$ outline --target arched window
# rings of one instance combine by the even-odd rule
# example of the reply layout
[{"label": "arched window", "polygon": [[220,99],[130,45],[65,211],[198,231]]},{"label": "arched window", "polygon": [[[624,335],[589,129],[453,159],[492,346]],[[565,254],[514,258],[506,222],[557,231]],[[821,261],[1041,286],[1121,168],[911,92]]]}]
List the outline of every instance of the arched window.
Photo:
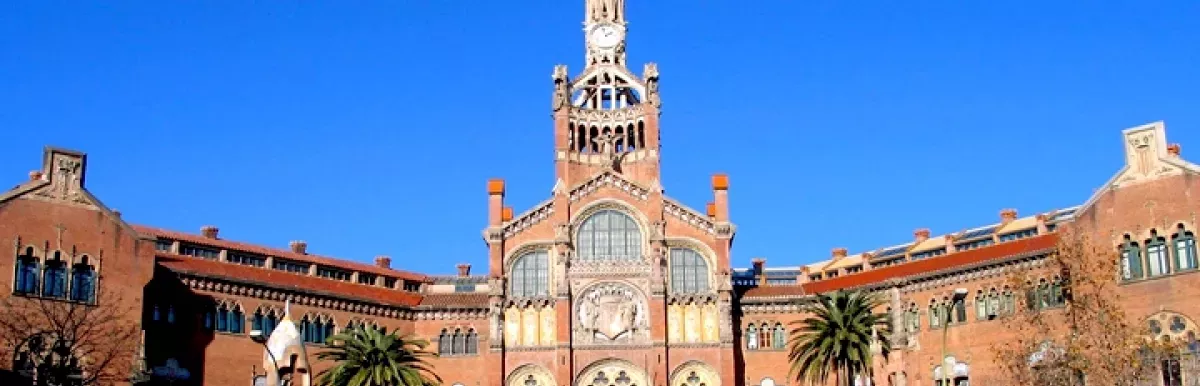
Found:
[{"label": "arched window", "polygon": [[909,333],[915,333],[919,332],[920,328],[920,323],[919,308],[915,303],[911,303],[906,315],[907,321],[906,327],[907,327]]},{"label": "arched window", "polygon": [[681,248],[671,248],[670,253],[671,267],[670,271],[671,289],[673,293],[697,293],[709,291],[708,267],[705,259],[697,252],[691,249]]},{"label": "arched window", "polygon": [[303,341],[308,343],[312,343],[316,342],[318,334],[317,334],[315,329],[313,323],[307,315],[301,318],[300,327],[301,333],[303,337]]},{"label": "arched window", "polygon": [[56,298],[65,298],[67,294],[66,288],[67,282],[66,262],[61,259],[61,252],[55,251],[52,258],[46,261],[44,269],[43,278],[44,285],[43,286],[42,296]]},{"label": "arched window", "polygon": [[216,314],[215,327],[216,331],[223,332],[227,332],[231,329],[230,323],[231,319],[230,310],[226,304],[221,304],[217,306]]},{"label": "arched window", "polygon": [[581,225],[576,238],[576,251],[579,259],[588,261],[603,260],[639,260],[642,256],[641,232],[633,218],[626,214],[615,210],[602,210],[588,217]]},{"label": "arched window", "polygon": [[762,323],[760,329],[760,338],[759,347],[763,349],[767,349],[772,348],[773,339],[772,335],[773,329],[766,323]]},{"label": "arched window", "polygon": [[1001,297],[995,288],[991,288],[989,292],[987,297],[988,301],[987,310],[989,318],[994,318],[998,316],[1003,314],[1003,310],[1001,304]]},{"label": "arched window", "polygon": [[460,329],[455,329],[452,338],[453,345],[452,352],[455,354],[461,354],[465,353],[465,337]]},{"label": "arched window", "polygon": [[322,326],[322,343],[326,342],[336,334],[336,325],[332,317],[327,317]]},{"label": "arched window", "polygon": [[524,254],[513,263],[510,275],[510,294],[514,297],[526,297],[549,296],[548,286],[549,276],[548,253],[543,250]]},{"label": "arched window", "polygon": [[1003,289],[1001,304],[1001,313],[1006,315],[1011,314],[1015,312],[1015,297],[1011,289],[1006,285]]},{"label": "arched window", "polygon": [[775,330],[773,335],[774,339],[774,349],[784,349],[786,345],[786,332],[784,326],[780,323],[776,323]]},{"label": "arched window", "polygon": [[474,329],[469,329],[466,336],[466,341],[465,354],[474,355],[478,353],[478,335]]},{"label": "arched window", "polygon": [[263,336],[270,336],[278,322],[278,318],[273,310],[267,311],[260,309],[255,313],[253,322],[256,329],[262,331]]},{"label": "arched window", "polygon": [[975,304],[975,308],[977,316],[977,320],[987,320],[989,317],[988,306],[988,300],[986,296],[982,290],[978,290],[974,300]]},{"label": "arched window", "polygon": [[439,355],[452,355],[452,346],[451,335],[444,328],[439,335],[439,340],[438,349]]},{"label": "arched window", "polygon": [[1151,237],[1146,242],[1146,253],[1148,272],[1148,276],[1152,277],[1164,275],[1170,273],[1168,251],[1165,238],[1159,236],[1156,230],[1151,230]]},{"label": "arched window", "polygon": [[1172,239],[1176,261],[1177,270],[1191,270],[1197,268],[1197,249],[1195,239],[1193,232],[1186,230],[1183,224],[1179,224],[1177,232],[1173,235]]},{"label": "arched window", "polygon": [[936,329],[941,327],[944,319],[943,315],[944,311],[943,307],[935,301],[931,301],[930,308],[928,315],[930,320],[929,319],[929,324],[931,329]]},{"label": "arched window", "polygon": [[1141,248],[1136,242],[1132,241],[1129,235],[1125,235],[1125,241],[1122,247],[1121,259],[1122,277],[1125,280],[1134,280],[1143,278]]},{"label": "arched window", "polygon": [[263,328],[265,318],[263,313],[261,309],[256,310],[252,317],[252,330],[265,331]]},{"label": "arched window", "polygon": [[36,295],[39,289],[40,267],[39,261],[34,254],[34,249],[28,246],[23,254],[17,258],[16,271],[16,275],[15,292],[21,294]]},{"label": "arched window", "polygon": [[241,307],[238,305],[229,306],[230,310],[228,316],[226,332],[240,334],[244,332],[244,321],[245,319]]},{"label": "arched window", "polygon": [[965,323],[967,320],[967,311],[965,302],[965,299],[953,302],[953,307],[954,311],[953,320],[954,323]]},{"label": "arched window", "polygon": [[95,300],[95,270],[89,261],[89,257],[85,255],[72,268],[72,276],[71,283],[70,300],[85,303],[93,303]]},{"label": "arched window", "polygon": [[747,350],[757,350],[759,346],[758,343],[758,326],[751,324],[747,329],[746,337],[747,345]]}]

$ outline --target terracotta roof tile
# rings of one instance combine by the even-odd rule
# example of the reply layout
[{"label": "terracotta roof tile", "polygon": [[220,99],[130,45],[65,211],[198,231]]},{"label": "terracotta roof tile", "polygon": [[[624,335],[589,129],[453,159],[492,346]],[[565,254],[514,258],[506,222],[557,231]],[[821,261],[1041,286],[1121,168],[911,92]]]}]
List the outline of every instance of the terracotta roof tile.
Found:
[{"label": "terracotta roof tile", "polygon": [[858,287],[927,272],[933,272],[954,267],[967,266],[991,260],[1009,257],[1020,254],[1051,250],[1058,241],[1058,233],[1049,234],[1031,237],[960,252],[874,269],[830,279],[807,283],[802,285],[768,286],[752,288],[745,292],[744,297],[759,297],[792,296],[827,292],[842,289]]},{"label": "terracotta roof tile", "polygon": [[393,289],[356,284],[281,271],[241,265],[192,257],[158,253],[157,264],[173,271],[205,277],[236,281],[242,281],[266,286],[354,299],[361,301],[396,306],[415,306],[422,303],[422,295]]},{"label": "terracotta roof tile", "polygon": [[141,233],[202,245],[257,254],[266,255],[357,271],[415,281],[427,281],[426,275],[412,272],[379,267],[374,265],[309,254],[300,254],[284,249],[280,249],[221,239],[210,239],[197,235],[140,225],[133,225],[134,229]]},{"label": "terracotta roof tile", "polygon": [[488,295],[485,293],[460,293],[456,294],[428,294],[424,296],[420,304],[421,306],[436,307],[486,307],[488,304]]},{"label": "terracotta roof tile", "polygon": [[749,289],[744,293],[743,297],[766,297],[789,296],[799,296],[805,294],[803,287],[799,285],[774,285],[772,286],[760,286]]}]

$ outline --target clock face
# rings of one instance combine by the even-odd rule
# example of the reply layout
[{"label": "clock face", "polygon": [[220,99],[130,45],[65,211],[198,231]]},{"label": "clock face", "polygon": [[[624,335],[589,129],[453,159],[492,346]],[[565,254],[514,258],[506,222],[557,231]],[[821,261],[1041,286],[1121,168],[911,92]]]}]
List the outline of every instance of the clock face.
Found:
[{"label": "clock face", "polygon": [[591,43],[597,47],[606,49],[615,47],[622,39],[622,31],[615,26],[604,24],[593,28],[590,35]]}]

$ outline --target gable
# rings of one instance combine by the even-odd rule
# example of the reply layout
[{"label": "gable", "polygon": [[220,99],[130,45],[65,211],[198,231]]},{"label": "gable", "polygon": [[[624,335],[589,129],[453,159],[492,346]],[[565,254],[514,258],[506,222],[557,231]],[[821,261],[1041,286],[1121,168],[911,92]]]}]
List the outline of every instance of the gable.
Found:
[{"label": "gable", "polygon": [[1200,174],[1200,166],[1183,160],[1178,154],[1172,154],[1166,138],[1165,123],[1160,121],[1124,130],[1123,134],[1125,154],[1125,165],[1078,208],[1080,213],[1086,212],[1101,197],[1112,190],[1158,180],[1167,177],[1188,174]]},{"label": "gable", "polygon": [[86,189],[87,155],[81,152],[48,146],[44,148],[42,169],[31,172],[29,180],[6,193],[0,194],[0,206],[19,198],[36,200],[61,205],[66,205],[98,211],[117,224],[130,234],[140,234],[121,218],[120,215],[110,209]]}]

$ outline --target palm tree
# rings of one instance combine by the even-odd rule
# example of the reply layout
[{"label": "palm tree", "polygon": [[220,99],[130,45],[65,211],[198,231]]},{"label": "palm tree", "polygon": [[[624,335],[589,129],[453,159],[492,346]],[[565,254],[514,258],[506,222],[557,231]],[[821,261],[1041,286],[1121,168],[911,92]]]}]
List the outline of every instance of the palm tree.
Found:
[{"label": "palm tree", "polygon": [[355,327],[329,338],[329,349],[318,353],[318,359],[332,361],[336,364],[318,374],[317,384],[323,386],[431,386],[440,384],[443,380],[432,371],[432,367],[424,359],[436,355],[424,350],[428,345],[427,341],[413,338],[397,336],[394,331],[388,333],[372,328]]},{"label": "palm tree", "polygon": [[820,294],[808,318],[791,323],[799,326],[790,331],[789,344],[789,359],[792,377],[798,381],[806,380],[810,383],[825,384],[832,374],[835,378],[835,384],[848,386],[853,385],[855,375],[871,376],[873,360],[872,345],[878,343],[885,359],[890,347],[889,339],[876,339],[876,336],[886,336],[889,329],[889,314],[874,312],[884,303],[879,297],[856,291],[852,292],[838,291],[831,294]]}]

